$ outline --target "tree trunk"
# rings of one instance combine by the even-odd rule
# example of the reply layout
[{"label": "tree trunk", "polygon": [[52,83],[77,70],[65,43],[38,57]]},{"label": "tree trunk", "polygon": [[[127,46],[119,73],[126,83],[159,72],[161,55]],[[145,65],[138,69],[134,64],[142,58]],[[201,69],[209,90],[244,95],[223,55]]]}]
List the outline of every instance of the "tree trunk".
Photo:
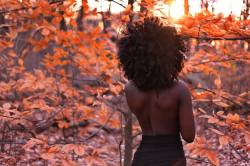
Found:
[{"label": "tree trunk", "polygon": [[67,31],[67,27],[63,14],[64,16],[64,11],[61,11],[59,12],[62,17],[62,19],[60,23],[60,30]]},{"label": "tree trunk", "polygon": [[76,20],[77,24],[77,30],[79,31],[83,31],[83,21],[84,11],[83,4],[83,0],[82,1],[81,8],[78,13],[78,15]]},{"label": "tree trunk", "polygon": [[201,9],[204,9],[205,7],[205,11],[208,11],[208,7],[209,5],[207,0],[201,0]]},{"label": "tree trunk", "polygon": [[143,5],[145,4],[145,0],[143,0],[141,1],[142,5],[140,7],[140,12],[142,13],[146,11],[148,9]]},{"label": "tree trunk", "polygon": [[110,18],[111,14],[111,2],[109,2],[109,8],[107,12],[101,12],[103,25],[103,32],[107,32],[107,28],[111,27],[111,22],[108,18],[107,20],[106,17]]},{"label": "tree trunk", "polygon": [[[136,0],[128,0],[128,5],[131,5],[131,10],[133,10],[133,5],[135,1]],[[133,14],[130,14],[129,17],[130,19],[129,24],[131,24],[133,20]]]},{"label": "tree trunk", "polygon": [[189,13],[189,1],[188,0],[184,0],[184,11],[185,15],[188,15]]},{"label": "tree trunk", "polygon": [[[6,24],[5,23],[5,19],[4,14],[0,14],[0,25]],[[8,30],[8,28],[7,27],[3,27],[1,28],[0,29],[0,35],[4,35]]]},{"label": "tree trunk", "polygon": [[245,0],[245,4],[246,8],[243,14],[243,19],[246,20],[248,19],[249,13],[250,4],[250,0]]},{"label": "tree trunk", "polygon": [[133,5],[135,1],[136,0],[128,0],[128,4],[132,6],[133,8]]}]

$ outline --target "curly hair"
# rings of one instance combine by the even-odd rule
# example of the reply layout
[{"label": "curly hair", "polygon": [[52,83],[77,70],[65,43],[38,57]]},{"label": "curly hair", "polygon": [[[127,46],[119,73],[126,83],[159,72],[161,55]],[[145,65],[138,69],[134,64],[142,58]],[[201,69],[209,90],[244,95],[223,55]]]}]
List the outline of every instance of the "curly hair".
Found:
[{"label": "curly hair", "polygon": [[123,32],[123,37],[119,39],[118,46],[118,58],[122,67],[125,72],[125,76],[130,80],[134,82],[136,87],[144,91],[164,88],[172,86],[174,80],[178,80],[178,73],[183,69],[184,54],[183,54],[186,50],[183,39],[177,33],[176,28],[169,26],[164,26],[160,21],[159,17],[146,17],[143,21],[139,21],[134,23],[128,24]]}]

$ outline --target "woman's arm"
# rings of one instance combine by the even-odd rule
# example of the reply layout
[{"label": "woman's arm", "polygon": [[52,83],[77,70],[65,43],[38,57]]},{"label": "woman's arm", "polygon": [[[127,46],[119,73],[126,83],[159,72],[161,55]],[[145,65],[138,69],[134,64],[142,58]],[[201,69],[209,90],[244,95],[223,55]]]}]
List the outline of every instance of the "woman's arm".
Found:
[{"label": "woman's arm", "polygon": [[186,142],[190,143],[194,141],[195,135],[195,125],[193,112],[191,96],[190,92],[187,86],[183,83],[181,83],[180,88],[180,96],[179,115],[179,120],[180,130],[182,137]]}]

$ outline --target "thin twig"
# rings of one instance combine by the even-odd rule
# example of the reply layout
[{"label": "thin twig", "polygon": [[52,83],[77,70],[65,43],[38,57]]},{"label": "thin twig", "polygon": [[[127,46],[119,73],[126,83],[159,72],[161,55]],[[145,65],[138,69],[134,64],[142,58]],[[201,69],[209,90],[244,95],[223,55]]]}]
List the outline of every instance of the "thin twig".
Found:
[{"label": "thin twig", "polygon": [[[194,87],[191,89],[198,89],[210,92],[214,94],[214,95],[218,94],[216,92],[210,89],[199,87]],[[235,102],[231,99],[222,95],[221,96],[222,98],[240,107],[241,107],[243,106]]]},{"label": "thin twig", "polygon": [[250,39],[249,35],[248,37],[237,37],[233,38],[223,37],[199,37],[191,36],[183,35],[183,38],[186,39],[190,39],[205,40],[250,40]]},{"label": "thin twig", "polygon": [[208,63],[217,62],[221,62],[231,61],[235,61],[239,60],[237,61],[244,60],[250,60],[250,58],[238,58],[240,59],[234,58],[227,58],[229,59],[224,59],[214,60],[202,62],[194,64],[191,65],[194,66],[195,66]]},{"label": "thin twig", "polygon": [[105,0],[108,1],[113,2],[119,5],[124,8],[125,8],[127,7],[122,4],[114,0]]},{"label": "thin twig", "polygon": [[235,147],[231,144],[229,142],[229,145],[240,157],[242,159],[248,163],[249,163],[249,160],[241,155],[238,151],[239,150],[235,149]]},{"label": "thin twig", "polygon": [[109,115],[105,122],[102,126],[98,128],[99,129],[94,132],[89,136],[80,142],[84,142],[90,139],[98,134],[107,124],[114,114],[114,110],[112,110],[112,111]]}]

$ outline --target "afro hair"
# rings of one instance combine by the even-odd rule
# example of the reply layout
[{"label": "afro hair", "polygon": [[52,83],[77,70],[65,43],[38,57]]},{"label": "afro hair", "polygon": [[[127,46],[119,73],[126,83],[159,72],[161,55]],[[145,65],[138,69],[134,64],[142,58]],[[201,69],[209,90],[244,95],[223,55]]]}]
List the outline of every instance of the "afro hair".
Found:
[{"label": "afro hair", "polygon": [[183,69],[184,54],[186,50],[183,39],[178,35],[176,30],[174,27],[168,26],[163,25],[158,17],[147,17],[142,21],[137,21],[137,22],[128,24],[123,32],[123,36],[119,39],[118,46],[118,58],[127,78],[133,82],[137,88],[144,91],[156,89],[167,88],[173,85],[174,80],[178,80],[178,73]]}]

